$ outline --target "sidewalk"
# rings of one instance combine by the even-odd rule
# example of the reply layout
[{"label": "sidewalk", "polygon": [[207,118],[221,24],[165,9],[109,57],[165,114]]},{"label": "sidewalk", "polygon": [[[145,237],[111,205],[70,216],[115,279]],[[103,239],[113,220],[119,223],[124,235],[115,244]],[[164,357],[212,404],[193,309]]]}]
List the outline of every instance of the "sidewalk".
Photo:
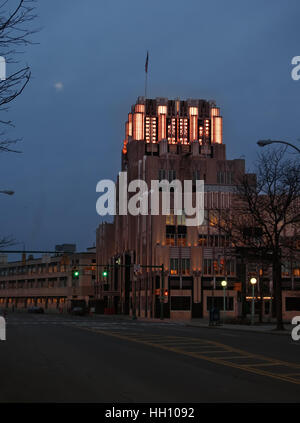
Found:
[{"label": "sidewalk", "polygon": [[204,327],[215,330],[226,330],[241,331],[257,333],[265,333],[275,335],[291,335],[291,331],[293,326],[290,324],[284,324],[285,330],[281,331],[276,330],[276,323],[265,323],[259,324],[257,323],[253,325],[231,324],[223,324],[215,326],[210,326],[208,320],[204,319],[193,319],[193,320],[186,322],[186,326],[200,327]]}]

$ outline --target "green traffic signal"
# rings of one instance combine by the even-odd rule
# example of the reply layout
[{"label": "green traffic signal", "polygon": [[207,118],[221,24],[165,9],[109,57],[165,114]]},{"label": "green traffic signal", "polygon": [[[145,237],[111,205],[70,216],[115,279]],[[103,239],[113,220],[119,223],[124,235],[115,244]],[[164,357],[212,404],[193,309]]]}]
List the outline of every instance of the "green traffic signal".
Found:
[{"label": "green traffic signal", "polygon": [[104,277],[107,277],[108,275],[107,269],[106,271],[105,269],[102,273],[103,278]]},{"label": "green traffic signal", "polygon": [[73,270],[72,275],[73,279],[78,279],[79,277],[79,270]]}]

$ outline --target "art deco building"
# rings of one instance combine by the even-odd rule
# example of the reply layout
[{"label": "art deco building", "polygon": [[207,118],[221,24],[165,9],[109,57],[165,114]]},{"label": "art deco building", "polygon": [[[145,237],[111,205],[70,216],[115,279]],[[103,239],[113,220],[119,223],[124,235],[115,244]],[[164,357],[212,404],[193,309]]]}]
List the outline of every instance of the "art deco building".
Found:
[{"label": "art deco building", "polygon": [[[150,188],[152,180],[181,180],[193,180],[193,189],[197,180],[205,180],[204,204],[205,208],[205,222],[199,226],[186,226],[186,215],[176,215],[171,211],[169,215],[151,215],[150,206],[148,215],[116,215],[113,223],[105,223],[100,225],[97,231],[97,264],[117,265],[109,268],[108,275],[104,277],[98,271],[97,288],[97,297],[104,302],[107,311],[129,314],[135,313],[139,316],[148,317],[160,317],[162,296],[163,291],[163,316],[178,319],[207,316],[212,304],[223,310],[223,290],[220,283],[224,278],[227,282],[226,299],[226,313],[229,318],[241,314],[241,297],[246,298],[248,291],[246,281],[253,268],[249,268],[235,253],[228,238],[218,231],[215,210],[233,207],[234,185],[236,178],[245,174],[245,162],[241,159],[230,160],[226,158],[226,147],[223,141],[223,120],[220,109],[215,103],[200,99],[170,100],[165,98],[147,99],[140,96],[132,107],[125,125],[125,136],[122,154],[122,171],[127,172],[128,182],[137,179],[143,179]],[[264,313],[270,314],[270,293],[266,297]],[[165,272],[163,278],[159,268],[163,263]],[[132,264],[141,265],[134,269]]]}]

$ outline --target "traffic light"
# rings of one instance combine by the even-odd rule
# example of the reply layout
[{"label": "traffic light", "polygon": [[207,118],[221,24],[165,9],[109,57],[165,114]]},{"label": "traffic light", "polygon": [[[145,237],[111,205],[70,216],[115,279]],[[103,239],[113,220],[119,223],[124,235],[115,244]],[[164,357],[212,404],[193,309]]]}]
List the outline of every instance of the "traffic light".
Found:
[{"label": "traffic light", "polygon": [[164,292],[164,297],[168,297],[168,289],[165,289]]},{"label": "traffic light", "polygon": [[108,274],[108,272],[107,268],[104,268],[103,272],[102,270],[102,276],[105,278],[107,278]]},{"label": "traffic light", "polygon": [[73,268],[72,273],[72,278],[75,279],[79,279],[79,270],[77,268]]}]

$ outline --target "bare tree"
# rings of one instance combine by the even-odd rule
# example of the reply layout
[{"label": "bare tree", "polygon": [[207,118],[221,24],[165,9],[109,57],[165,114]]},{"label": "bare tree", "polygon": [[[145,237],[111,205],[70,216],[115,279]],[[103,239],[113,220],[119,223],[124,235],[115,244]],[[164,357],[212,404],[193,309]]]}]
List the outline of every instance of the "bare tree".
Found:
[{"label": "bare tree", "polygon": [[[30,37],[38,30],[31,27],[31,22],[36,18],[35,9],[35,0],[24,0],[12,1],[5,0],[0,5],[0,56],[4,57],[6,64],[10,64],[14,71],[8,75],[6,79],[0,81],[0,113],[8,112],[8,107],[23,91],[30,80],[31,74],[29,66],[18,66],[18,62],[16,58],[21,51],[18,49],[33,43]],[[13,126],[12,120],[2,118],[0,121],[2,128],[0,131],[0,151],[5,152],[20,152],[12,147],[20,139],[11,139],[7,137],[5,127],[9,126]]]},{"label": "bare tree", "polygon": [[[9,105],[22,93],[29,81],[31,76],[29,65],[23,66],[19,65],[17,58],[23,47],[33,43],[30,37],[38,30],[32,28],[31,23],[36,17],[35,10],[35,0],[4,0],[0,5],[0,54],[13,71],[4,79],[0,81],[0,111],[1,115],[0,124],[0,152],[21,152],[13,147],[21,138],[13,139],[7,137],[6,132],[7,127],[14,127],[12,120],[2,117],[8,110]],[[0,248],[4,248],[14,244],[14,239],[11,237],[0,237]]]},{"label": "bare tree", "polygon": [[220,229],[231,237],[235,247],[240,248],[248,248],[249,254],[256,256],[259,262],[269,259],[272,264],[275,295],[277,330],[283,329],[282,312],[282,292],[281,267],[283,260],[291,255],[291,251],[296,250],[295,243],[298,236],[300,225],[300,162],[284,159],[285,148],[281,149],[269,150],[259,155],[256,167],[256,176],[249,174],[237,177],[236,184],[237,191],[232,206],[232,210],[220,211]]}]

